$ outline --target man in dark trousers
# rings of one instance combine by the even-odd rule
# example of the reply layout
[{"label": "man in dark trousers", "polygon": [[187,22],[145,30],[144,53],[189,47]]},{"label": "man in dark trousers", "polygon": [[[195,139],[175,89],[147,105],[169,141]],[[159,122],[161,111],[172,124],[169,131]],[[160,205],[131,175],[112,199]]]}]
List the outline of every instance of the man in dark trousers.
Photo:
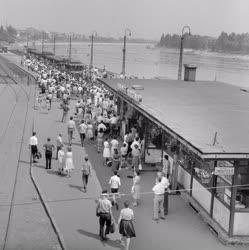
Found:
[{"label": "man in dark trousers", "polygon": [[36,132],[33,132],[32,135],[32,137],[30,137],[29,142],[29,146],[31,150],[31,161],[34,163],[38,162],[36,161],[38,150],[37,146],[38,144],[38,140],[36,136]]},{"label": "man in dark trousers", "polygon": [[43,146],[45,150],[46,165],[46,169],[51,169],[51,167],[52,153],[54,149],[54,145],[51,143],[51,139],[49,138],[47,138],[47,143]]},{"label": "man in dark trousers", "polygon": [[[112,205],[108,198],[107,190],[103,190],[100,198],[97,203],[96,212],[96,214],[99,218],[99,226],[100,224],[99,234],[100,238],[102,241],[107,240],[107,234],[109,234],[109,230],[111,225],[112,217]],[[105,231],[104,229],[105,226]]]}]

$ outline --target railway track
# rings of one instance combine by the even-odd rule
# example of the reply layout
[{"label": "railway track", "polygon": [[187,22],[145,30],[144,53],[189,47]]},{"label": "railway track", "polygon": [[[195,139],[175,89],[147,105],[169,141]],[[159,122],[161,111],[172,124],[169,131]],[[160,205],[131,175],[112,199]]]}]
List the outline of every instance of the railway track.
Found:
[{"label": "railway track", "polygon": [[[17,184],[20,167],[21,154],[23,149],[25,130],[26,130],[29,111],[30,107],[32,110],[32,105],[29,103],[32,97],[31,94],[31,88],[28,83],[25,88],[21,82],[25,77],[29,77],[27,73],[23,71],[16,66],[5,59],[0,58],[0,74],[4,75],[3,79],[4,79],[6,86],[4,89],[11,88],[15,97],[15,102],[11,110],[10,114],[8,118],[7,124],[0,138],[0,145],[1,145],[6,136],[11,124],[12,119],[14,119],[14,115],[17,108],[20,102],[25,100],[25,110],[23,126],[21,129],[22,130],[21,137],[21,141],[20,148],[18,154],[18,160],[17,165],[14,170],[14,174],[13,176],[14,180],[13,185],[11,189],[10,203],[8,207],[8,215],[6,229],[3,241],[2,248],[4,250],[10,249],[8,246],[10,242],[10,233],[11,229],[14,225],[13,214],[13,209],[15,204],[17,188]],[[32,180],[31,180],[37,193],[37,196],[40,197],[40,195],[35,184]],[[49,221],[51,222],[51,220],[48,215],[48,214],[45,208],[45,213],[47,216]],[[34,115],[32,121],[32,131],[34,128]],[[39,201],[44,209],[44,205],[40,198]],[[0,91],[0,97],[2,93],[3,95],[5,90]],[[5,154],[5,159],[3,160],[5,163],[7,157]],[[30,165],[30,171],[32,166]],[[52,226],[52,227],[55,232],[53,225]],[[61,245],[60,242],[59,240],[59,245]],[[54,233],[57,235],[57,232]]]}]

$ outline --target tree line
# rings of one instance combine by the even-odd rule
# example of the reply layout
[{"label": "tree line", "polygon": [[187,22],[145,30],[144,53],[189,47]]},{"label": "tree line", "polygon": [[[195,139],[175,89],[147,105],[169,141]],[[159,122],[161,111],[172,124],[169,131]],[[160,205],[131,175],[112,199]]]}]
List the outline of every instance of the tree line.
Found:
[{"label": "tree line", "polygon": [[[68,42],[69,40],[69,33],[49,32],[44,31],[36,29],[31,27],[23,29],[16,29],[10,25],[5,27],[1,26],[0,27],[0,43],[3,42],[11,43],[18,42],[25,42],[28,40],[29,44],[34,44],[35,41],[41,41],[43,38],[45,42],[53,42],[55,36],[56,42]],[[115,43],[119,42],[123,42],[123,37],[117,38],[109,37],[105,37],[98,34],[97,37],[94,38],[95,42]],[[72,41],[77,42],[88,42],[90,41],[90,37],[86,35],[77,33],[71,33],[71,37]],[[127,42],[145,43],[152,42],[156,43],[156,41],[153,41],[140,38],[129,38]]]},{"label": "tree line", "polygon": [[15,42],[17,36],[17,32],[15,28],[14,28],[10,25],[9,25],[4,28],[2,24],[0,27],[0,42],[3,41],[1,42],[11,43]]},{"label": "tree line", "polygon": [[[185,34],[184,41],[184,48],[194,49],[199,50],[207,50],[221,52],[229,52],[249,54],[249,33],[236,34],[235,32],[229,34],[223,31],[218,38],[214,38],[206,36],[194,35],[189,36]],[[180,42],[181,36],[176,34],[162,34],[161,38],[158,44],[159,47],[176,48],[180,48]]]}]

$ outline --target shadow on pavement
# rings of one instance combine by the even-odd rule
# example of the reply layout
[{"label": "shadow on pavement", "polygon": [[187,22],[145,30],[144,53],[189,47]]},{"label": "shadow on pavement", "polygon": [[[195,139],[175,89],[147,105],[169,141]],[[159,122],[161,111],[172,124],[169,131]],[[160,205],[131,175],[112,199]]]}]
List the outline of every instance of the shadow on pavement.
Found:
[{"label": "shadow on pavement", "polygon": [[19,163],[22,163],[26,165],[30,165],[30,161],[20,160],[19,159]]},{"label": "shadow on pavement", "polygon": [[72,188],[78,189],[78,190],[82,192],[82,186],[75,185],[69,184],[69,187]]},{"label": "shadow on pavement", "polygon": [[45,169],[45,166],[44,165],[40,165],[34,164],[33,167],[44,169]]},{"label": "shadow on pavement", "polygon": [[72,145],[79,146],[81,146],[81,143],[72,142]]},{"label": "shadow on pavement", "polygon": [[47,170],[47,173],[53,175],[57,175],[58,177],[58,170]]},{"label": "shadow on pavement", "polygon": [[[77,231],[81,234],[82,234],[88,237],[98,240],[100,240],[100,238],[98,234],[95,234],[91,232],[86,231],[82,229],[78,229]],[[115,248],[122,249],[123,249],[122,245],[117,241],[111,240],[110,239],[108,240],[103,242],[104,245],[108,245]]]}]

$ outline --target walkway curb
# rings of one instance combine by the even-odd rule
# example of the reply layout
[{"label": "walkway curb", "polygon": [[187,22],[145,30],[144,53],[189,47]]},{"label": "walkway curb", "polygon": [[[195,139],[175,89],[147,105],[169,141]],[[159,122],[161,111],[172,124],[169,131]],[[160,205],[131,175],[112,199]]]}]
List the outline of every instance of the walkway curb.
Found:
[{"label": "walkway curb", "polygon": [[36,189],[39,196],[41,202],[44,207],[45,211],[48,216],[52,226],[57,236],[60,246],[62,250],[67,250],[67,247],[65,243],[64,238],[58,226],[55,221],[54,217],[53,217],[50,209],[47,202],[46,201],[45,197],[41,190],[41,189],[38,184],[38,182],[34,176],[33,173],[33,167],[31,164],[30,169],[30,175],[33,183]]},{"label": "walkway curb", "polygon": [[[33,173],[33,168],[31,163],[30,165],[30,171],[29,171],[31,179],[39,196],[41,202],[49,219],[53,229],[55,229],[54,230],[59,242],[59,244],[62,250],[67,250],[66,244],[65,243],[64,238],[62,234],[59,229],[58,225],[57,225],[49,207],[47,202],[44,200],[46,200],[45,197],[42,192],[40,186],[39,188],[38,182],[34,176]],[[35,80],[35,76],[32,74],[33,73],[26,70],[26,69],[21,67],[14,62],[12,61],[8,58],[4,57],[8,62],[12,63],[29,76],[33,77]],[[32,132],[34,129],[34,119],[33,121]],[[35,104],[35,99],[34,102]]]}]

